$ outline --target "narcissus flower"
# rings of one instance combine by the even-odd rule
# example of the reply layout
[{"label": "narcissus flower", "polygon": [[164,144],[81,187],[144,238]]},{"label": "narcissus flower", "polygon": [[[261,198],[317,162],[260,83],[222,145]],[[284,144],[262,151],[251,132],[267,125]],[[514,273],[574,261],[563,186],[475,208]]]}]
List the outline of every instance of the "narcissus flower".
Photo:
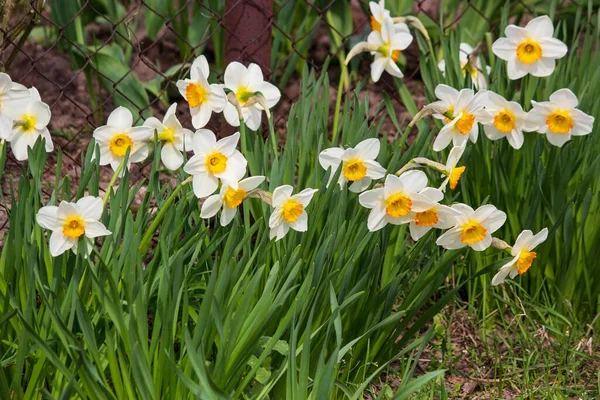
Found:
[{"label": "narcissus flower", "polygon": [[192,151],[192,137],[193,133],[188,129],[183,128],[180,122],[175,115],[177,104],[173,103],[166,112],[162,122],[155,117],[151,117],[146,120],[143,125],[151,128],[156,131],[158,140],[163,141],[163,146],[161,152],[161,160],[166,167],[171,170],[176,170],[182,165],[183,161],[182,151]]},{"label": "narcissus flower", "polygon": [[446,177],[440,186],[440,190],[445,191],[447,185],[450,184],[450,189],[453,190],[457,187],[459,181],[466,169],[466,166],[462,166],[458,167],[457,165],[464,152],[466,143],[462,146],[457,146],[453,147],[448,156],[445,168],[444,174]]},{"label": "narcissus flower", "polygon": [[[378,2],[373,1],[369,2],[369,7],[371,12],[370,23],[371,27],[373,31],[381,32],[381,27],[385,18],[391,18],[390,12],[385,7],[385,0],[381,0]],[[406,24],[402,23],[394,23],[394,30],[396,33],[404,30]]]},{"label": "narcissus flower", "polygon": [[455,226],[447,231],[438,238],[436,242],[439,245],[447,249],[459,249],[468,246],[477,251],[482,251],[488,248],[492,243],[492,238],[491,234],[498,230],[505,222],[507,217],[505,213],[499,210],[494,205],[483,205],[474,211],[470,206],[463,204],[455,204],[451,207],[461,214],[454,217],[455,221]]},{"label": "narcissus flower", "polygon": [[407,223],[413,220],[414,218],[411,212],[416,213],[426,211],[431,208],[431,202],[429,198],[420,193],[427,185],[427,177],[422,171],[412,170],[403,173],[400,177],[393,175],[387,175],[383,188],[378,188],[366,191],[359,196],[359,201],[362,206],[371,209],[368,219],[367,225],[369,230],[373,232],[383,228],[389,223],[397,225]]},{"label": "narcissus flower", "polygon": [[[486,74],[483,73],[483,66],[480,59],[474,54],[474,50],[468,43],[461,43],[459,49],[459,56],[460,68],[464,77],[468,72],[474,85],[473,86],[477,89],[487,89],[487,85]],[[446,68],[446,61],[442,59],[438,64],[438,69],[445,74]],[[486,66],[487,75],[489,75],[491,68],[490,66]]]},{"label": "narcissus flower", "polygon": [[146,126],[140,126],[132,127],[133,121],[132,113],[126,108],[121,106],[115,109],[109,116],[106,125],[96,128],[93,134],[93,136],[100,149],[100,165],[105,165],[110,164],[113,170],[117,171],[129,148],[130,153],[126,167],[128,170],[131,163],[141,162],[148,157],[148,141],[153,137],[153,128]]},{"label": "narcissus flower", "polygon": [[215,134],[211,131],[206,129],[200,129],[193,135],[192,142],[192,149],[195,155],[184,165],[184,171],[193,176],[193,188],[195,195],[199,198],[204,198],[214,193],[218,186],[219,180],[225,185],[229,186],[234,190],[238,190],[238,181],[245,175],[246,171],[247,161],[244,157],[236,148],[240,136],[239,132],[227,137],[221,139],[217,142]]},{"label": "narcissus flower", "polygon": [[409,229],[412,239],[417,241],[433,228],[442,229],[447,229],[455,225],[455,221],[454,217],[461,215],[458,211],[448,206],[439,204],[445,195],[438,189],[427,187],[419,193],[429,199],[430,203],[429,208],[423,211],[410,213],[411,219]]},{"label": "narcissus flower", "polygon": [[[226,68],[224,75],[224,88],[230,91],[239,105],[243,119],[247,127],[253,130],[257,130],[260,126],[263,111],[276,105],[280,99],[281,94],[278,88],[269,82],[264,81],[263,73],[257,64],[251,63],[247,68],[239,62],[232,62]],[[230,125],[237,127],[240,123],[240,117],[236,106],[229,101],[226,105],[224,111],[225,118]]]},{"label": "narcissus flower", "polygon": [[249,191],[256,189],[264,180],[265,176],[254,176],[240,180],[237,185],[237,189],[234,189],[227,184],[223,184],[219,194],[209,196],[204,202],[201,209],[201,218],[212,218],[222,208],[220,222],[221,226],[227,226],[233,219],[237,212],[239,206],[247,196]]},{"label": "narcissus flower", "polygon": [[492,51],[499,58],[508,62],[507,69],[509,79],[518,79],[528,74],[538,77],[545,77],[550,75],[555,67],[555,60],[564,57],[568,50],[567,46],[561,41],[553,37],[554,29],[552,22],[548,16],[541,16],[531,20],[524,28],[513,25],[507,26],[505,30],[506,38],[499,38],[492,44]]},{"label": "narcissus flower", "polygon": [[8,140],[12,137],[13,131],[13,122],[14,116],[16,116],[25,109],[32,99],[32,95],[28,89],[21,85],[13,83],[9,75],[5,73],[0,73],[0,139]]},{"label": "narcissus flower", "polygon": [[404,76],[397,63],[401,51],[407,48],[413,40],[413,38],[406,24],[400,23],[395,26],[391,18],[385,16],[380,31],[373,31],[368,35],[367,43],[372,55],[374,55],[374,60],[371,65],[371,78],[375,83],[379,80],[384,70],[393,76],[401,78]]},{"label": "narcissus flower", "polygon": [[54,149],[52,140],[47,126],[51,117],[51,112],[49,106],[41,101],[41,98],[36,88],[32,88],[28,90],[29,96],[29,100],[23,108],[13,108],[17,103],[7,106],[12,108],[6,110],[7,116],[13,120],[13,127],[9,139],[12,151],[16,159],[20,161],[28,159],[27,148],[33,148],[39,137],[45,139],[45,148],[46,152],[50,152]]},{"label": "narcissus flower", "polygon": [[533,130],[545,135],[550,143],[556,146],[561,147],[572,138],[570,136],[581,136],[589,134],[593,130],[594,118],[577,109],[578,101],[577,97],[568,89],[561,89],[551,94],[549,102],[538,102],[532,101],[533,109],[528,113],[528,117],[531,122]]},{"label": "narcissus flower", "polygon": [[512,280],[518,274],[524,274],[531,266],[538,253],[531,251],[547,239],[548,229],[544,228],[534,236],[531,230],[525,230],[518,236],[514,245],[511,250],[511,254],[514,258],[509,262],[500,268],[499,272],[492,278],[492,285],[498,285],[504,282],[508,275]]},{"label": "narcissus flower", "polygon": [[282,239],[288,232],[290,228],[299,232],[305,232],[307,228],[308,217],[305,209],[310,202],[313,196],[318,190],[309,188],[303,190],[296,195],[292,195],[293,187],[289,185],[284,185],[276,188],[273,192],[272,203],[274,210],[269,219],[270,235],[270,239],[276,238],[276,241]]},{"label": "narcissus flower", "polygon": [[463,146],[468,139],[475,143],[478,137],[478,122],[487,115],[484,106],[487,92],[478,92],[476,95],[472,89],[463,89],[460,91],[443,84],[439,84],[435,89],[435,93],[439,101],[434,102],[431,106],[445,111],[439,114],[434,114],[435,118],[444,120],[445,124],[441,129],[434,142],[433,147],[434,151],[440,151],[447,147],[451,142],[456,146]]},{"label": "narcissus flower", "polygon": [[[77,253],[79,241],[85,238],[92,239],[100,236],[104,236],[112,234],[100,221],[103,208],[103,203],[101,198],[91,196],[87,196],[80,199],[75,203],[62,201],[58,206],[47,206],[40,208],[36,216],[36,221],[41,227],[52,231],[49,242],[49,248],[51,255],[55,257],[70,249]],[[92,242],[88,241],[86,248],[87,255],[92,251]]]},{"label": "narcissus flower", "polygon": [[225,93],[220,84],[209,84],[207,80],[209,76],[210,72],[209,66],[205,56],[202,55],[194,60],[190,69],[190,79],[178,80],[177,87],[179,91],[189,104],[193,126],[197,129],[204,127],[209,121],[213,112],[217,113],[222,112],[227,102]]},{"label": "narcissus flower", "polygon": [[329,177],[328,187],[339,166],[342,165],[342,172],[339,177],[338,183],[342,189],[347,182],[352,182],[349,188],[350,191],[358,193],[363,191],[369,186],[373,179],[379,179],[385,176],[386,171],[380,164],[375,161],[378,155],[380,148],[380,143],[378,139],[373,138],[362,141],[354,148],[330,148],[322,151],[319,155],[319,164],[326,170],[331,168],[331,173]]},{"label": "narcissus flower", "polygon": [[484,131],[487,137],[492,140],[497,140],[506,138],[511,146],[516,149],[520,149],[524,142],[524,138],[523,131],[531,131],[536,129],[536,125],[529,121],[527,113],[525,113],[519,103],[512,101],[508,101],[501,96],[488,90],[487,95],[487,100],[485,104],[485,108],[488,114],[481,117],[481,122],[484,126]]}]

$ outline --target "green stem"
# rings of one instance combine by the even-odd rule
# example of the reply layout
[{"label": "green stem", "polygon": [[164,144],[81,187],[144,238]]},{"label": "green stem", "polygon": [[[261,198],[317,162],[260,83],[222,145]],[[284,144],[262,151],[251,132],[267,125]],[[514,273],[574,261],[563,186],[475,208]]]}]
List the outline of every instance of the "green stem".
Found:
[{"label": "green stem", "polygon": [[156,215],[150,226],[142,238],[138,247],[138,249],[141,253],[145,253],[148,247],[150,241],[169,208],[174,201],[176,196],[180,192],[184,185],[192,181],[193,177],[194,176],[190,176],[179,184],[164,203],[161,208]]},{"label": "green stem", "polygon": [[103,198],[103,208],[105,207],[108,200],[110,194],[115,183],[117,178],[119,177],[122,170],[124,166],[125,160],[128,156],[122,158],[122,160],[117,169],[114,173],[105,192],[105,194]]},{"label": "green stem", "polygon": [[342,62],[342,67],[336,100],[334,119],[333,126],[332,143],[335,147],[338,133],[338,130],[340,114],[341,103],[344,86],[348,74],[347,70],[347,66]]}]

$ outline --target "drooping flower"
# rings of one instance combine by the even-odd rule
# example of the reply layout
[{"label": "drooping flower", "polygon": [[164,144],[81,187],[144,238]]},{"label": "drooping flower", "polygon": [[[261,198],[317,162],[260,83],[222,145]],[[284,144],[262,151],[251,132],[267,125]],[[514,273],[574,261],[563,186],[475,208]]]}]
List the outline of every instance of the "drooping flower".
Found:
[{"label": "drooping flower", "polygon": [[173,103],[166,112],[162,122],[155,117],[151,117],[146,120],[143,125],[151,128],[157,132],[158,140],[163,141],[163,146],[161,152],[161,160],[166,167],[171,170],[177,170],[183,163],[183,158],[182,151],[192,151],[192,139],[193,133],[188,129],[183,128],[176,116],[177,103]]},{"label": "drooping flower", "polygon": [[[474,50],[468,43],[461,43],[459,49],[459,56],[460,68],[464,77],[468,72],[474,85],[473,86],[477,89],[482,90],[487,89],[487,83],[486,74],[483,73],[483,66],[480,59],[474,54]],[[438,64],[438,69],[445,74],[446,68],[446,62],[443,58]],[[491,71],[491,66],[486,66],[487,76]]]},{"label": "drooping flower", "polygon": [[507,26],[505,30],[506,38],[499,38],[492,44],[492,51],[499,58],[508,62],[507,67],[508,78],[512,80],[518,79],[528,74],[538,77],[545,77],[550,75],[555,67],[555,60],[565,56],[569,48],[559,39],[553,38],[554,28],[551,19],[547,16],[541,16],[531,20],[524,28],[513,25]]},{"label": "drooping flower", "polygon": [[594,118],[577,109],[578,101],[577,97],[568,89],[561,89],[550,95],[550,101],[544,102],[540,102],[532,101],[533,109],[527,114],[531,124],[530,129],[546,135],[549,142],[556,146],[561,147],[572,138],[570,136],[581,136],[589,134],[593,130]]},{"label": "drooping flower", "polygon": [[429,208],[423,211],[410,213],[411,219],[409,229],[412,239],[417,241],[433,228],[442,229],[447,229],[455,225],[455,217],[461,214],[454,209],[438,203],[444,198],[443,192],[438,189],[427,187],[419,193],[429,199],[430,203]]},{"label": "drooping flower", "polygon": [[474,211],[470,206],[463,204],[455,204],[451,207],[461,214],[454,217],[455,221],[455,226],[447,231],[438,238],[436,242],[438,245],[448,249],[459,249],[468,246],[477,251],[482,251],[488,248],[492,242],[492,238],[491,234],[498,230],[505,222],[507,217],[505,213],[499,210],[494,205],[483,205]]},{"label": "drooping flower", "polygon": [[457,187],[459,181],[466,169],[466,166],[456,167],[466,147],[466,143],[461,146],[456,146],[452,148],[448,156],[445,167],[444,176],[447,176],[440,186],[440,190],[445,191],[447,185],[450,184],[450,189],[453,190]]},{"label": "drooping flower", "polygon": [[30,91],[22,85],[15,83],[13,83],[9,75],[5,73],[0,73],[0,139],[10,141],[13,133],[13,121],[14,117],[24,110],[32,100],[32,95]]},{"label": "drooping flower", "polygon": [[[6,110],[6,114],[9,119],[13,121],[12,132],[9,136],[8,140],[10,141],[12,151],[16,159],[20,161],[28,159],[28,148],[33,148],[38,138],[43,138],[45,142],[45,148],[46,152],[51,152],[54,148],[52,140],[47,126],[51,117],[51,112],[49,106],[42,101],[37,89],[32,88],[28,90],[29,100],[23,108],[16,108],[17,103],[11,104],[9,109]],[[21,100],[19,100],[18,104],[22,104]]]},{"label": "drooping flower", "polygon": [[121,106],[113,110],[109,116],[106,124],[95,129],[93,136],[100,149],[100,158],[99,165],[105,165],[110,164],[111,168],[116,172],[119,166],[124,159],[129,148],[130,153],[126,167],[128,170],[132,163],[140,162],[147,158],[149,152],[148,147],[148,142],[153,136],[153,128],[146,126],[139,126],[133,127],[133,117],[131,112],[126,108]]},{"label": "drooping flower", "polygon": [[[385,0],[381,0],[378,2],[373,1],[369,2],[369,6],[371,14],[370,19],[370,24],[373,31],[381,32],[381,27],[385,18],[391,18],[390,11],[385,8]],[[405,24],[400,22],[394,24],[394,32],[397,33],[404,30]]]},{"label": "drooping flower", "polygon": [[416,213],[425,211],[431,208],[431,202],[429,198],[420,193],[427,185],[427,177],[422,171],[413,170],[402,173],[399,177],[394,175],[387,175],[383,188],[377,188],[363,192],[359,197],[359,202],[363,207],[371,209],[368,219],[367,225],[369,230],[373,232],[383,228],[389,223],[396,225],[407,223],[414,219],[411,212]]},{"label": "drooping flower", "polygon": [[195,129],[203,128],[209,121],[213,112],[218,113],[222,112],[227,103],[227,99],[224,91],[221,85],[217,84],[208,84],[208,79],[210,72],[209,66],[205,56],[201,55],[194,60],[190,69],[190,79],[179,80],[176,85],[180,93],[186,100],[189,105],[192,118],[192,123]]},{"label": "drooping flower", "polygon": [[[67,250],[72,249],[76,253],[81,240],[85,238],[90,239],[111,234],[100,221],[103,208],[103,203],[101,198],[91,196],[87,196],[80,199],[75,203],[63,201],[58,206],[47,206],[40,208],[36,216],[36,221],[41,227],[52,231],[49,242],[49,249],[52,256],[55,257],[63,253]],[[88,241],[86,248],[86,254],[90,253],[92,249],[92,241]]]},{"label": "drooping flower", "polygon": [[447,147],[451,142],[456,146],[462,146],[469,138],[474,144],[477,140],[478,136],[478,124],[486,114],[484,107],[487,92],[478,92],[476,95],[472,89],[462,89],[460,92],[455,89],[443,84],[439,84],[434,91],[439,100],[430,105],[446,112],[434,115],[435,118],[444,120],[445,124],[441,129],[434,142],[433,147],[434,151],[440,151]]},{"label": "drooping flower", "polygon": [[207,129],[200,129],[193,135],[192,142],[192,149],[194,152],[194,156],[190,158],[184,167],[184,171],[193,176],[193,188],[195,195],[199,198],[204,198],[214,193],[218,186],[219,180],[225,185],[229,186],[234,190],[238,190],[238,183],[246,172],[247,161],[244,157],[236,148],[240,136],[239,132],[227,137],[220,139],[218,142],[214,133]]},{"label": "drooping flower", "polygon": [[276,188],[273,192],[272,203],[274,210],[269,219],[270,235],[270,239],[276,238],[277,241],[283,238],[288,232],[290,228],[299,232],[305,232],[307,228],[308,217],[305,209],[310,202],[313,196],[318,190],[309,188],[303,190],[296,195],[292,195],[293,187],[289,185],[284,185]]},{"label": "drooping flower", "polygon": [[406,24],[402,23],[395,25],[390,17],[384,17],[380,31],[372,31],[368,37],[367,42],[373,56],[374,60],[371,65],[371,78],[375,83],[379,80],[384,70],[393,76],[400,78],[404,76],[397,64],[401,51],[406,49],[412,43],[413,38]]},{"label": "drooping flower", "polygon": [[484,126],[484,131],[487,137],[492,140],[507,139],[511,147],[516,149],[520,149],[524,142],[524,138],[523,131],[531,131],[536,129],[536,125],[531,123],[526,112],[524,112],[520,104],[514,101],[508,101],[501,96],[488,90],[487,95],[487,100],[485,104],[485,108],[488,113],[481,118],[481,122]]},{"label": "drooping flower", "polygon": [[237,189],[234,189],[227,184],[223,184],[219,194],[209,196],[204,202],[201,209],[201,218],[212,218],[222,208],[220,222],[221,226],[227,226],[233,219],[237,212],[239,206],[247,196],[248,192],[257,188],[264,180],[265,176],[254,176],[243,179],[237,183]]},{"label": "drooping flower", "polygon": [[328,187],[340,164],[342,165],[342,172],[339,177],[338,183],[342,189],[347,182],[352,182],[349,188],[350,191],[358,193],[363,191],[369,186],[373,179],[379,179],[384,177],[386,171],[380,164],[375,161],[379,153],[380,147],[379,139],[374,138],[361,141],[355,148],[349,148],[345,149],[336,147],[323,150],[319,155],[319,164],[326,170],[331,168],[331,173],[329,177]]},{"label": "drooping flower", "polygon": [[[224,75],[224,88],[229,90],[235,96],[235,100],[239,104],[244,122],[251,130],[257,130],[260,126],[262,117],[262,113],[266,108],[271,108],[277,104],[281,96],[279,89],[271,83],[265,81],[261,69],[257,64],[251,63],[247,68],[239,62],[231,62],[226,68]],[[240,123],[240,118],[236,106],[229,101],[224,108],[224,114],[225,118],[230,125],[237,127]]]},{"label": "drooping flower", "polygon": [[498,285],[503,283],[508,275],[512,279],[519,274],[524,274],[531,266],[537,255],[533,250],[547,239],[548,229],[544,228],[534,236],[531,230],[524,230],[517,238],[514,245],[511,250],[511,254],[514,258],[509,262],[501,267],[498,273],[492,278],[492,285]]}]

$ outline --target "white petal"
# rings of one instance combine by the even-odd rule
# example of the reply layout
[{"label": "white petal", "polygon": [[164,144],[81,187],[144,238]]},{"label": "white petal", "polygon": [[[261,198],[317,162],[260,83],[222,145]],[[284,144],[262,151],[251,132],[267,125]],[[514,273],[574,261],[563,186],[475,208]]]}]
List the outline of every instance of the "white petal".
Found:
[{"label": "white petal", "polygon": [[386,59],[383,57],[379,57],[377,56],[371,64],[371,77],[373,81],[374,82],[378,82],[385,68]]},{"label": "white petal", "polygon": [[60,255],[66,251],[72,248],[76,242],[76,239],[72,239],[67,237],[63,234],[62,230],[56,230],[51,234],[49,242],[49,249],[52,256],[55,257]]},{"label": "white petal", "polygon": [[368,218],[367,225],[369,231],[374,232],[383,228],[387,223],[385,217],[386,215],[384,206],[380,204],[373,208],[369,214]]},{"label": "white petal", "polygon": [[485,125],[484,127],[484,131],[487,137],[491,140],[497,140],[502,139],[505,135],[505,134],[501,132],[492,125]]},{"label": "white petal", "polygon": [[373,208],[382,203],[383,199],[383,188],[378,188],[370,190],[364,192],[359,195],[359,202],[363,207],[368,208]]},{"label": "white petal", "polygon": [[491,282],[493,286],[496,286],[503,283],[511,270],[511,268],[509,267],[505,266],[501,267],[497,274],[493,277],[492,282]]},{"label": "white petal", "polygon": [[457,249],[462,248],[466,246],[466,244],[461,242],[461,238],[462,230],[460,226],[452,228],[447,231],[443,234],[436,240],[436,244],[443,247],[447,249]]},{"label": "white petal", "polygon": [[514,80],[519,79],[523,77],[528,74],[530,70],[530,66],[522,63],[515,57],[509,58],[507,66],[507,71],[509,79]]},{"label": "white petal", "polygon": [[525,28],[514,25],[510,25],[505,28],[505,33],[508,39],[516,43],[520,43],[525,40],[530,36],[530,34]]},{"label": "white petal", "polygon": [[417,241],[424,236],[427,232],[431,230],[431,227],[423,226],[418,226],[415,222],[411,222],[409,226],[409,229],[411,237],[414,241]]},{"label": "white petal", "polygon": [[45,206],[40,208],[36,216],[36,221],[42,228],[51,230],[53,231],[62,229],[62,224],[58,220],[57,214],[58,208],[57,206]]},{"label": "white petal", "polygon": [[154,130],[152,128],[145,126],[135,126],[137,127],[132,127],[127,130],[127,135],[131,138],[133,142],[141,142],[148,141],[153,138],[153,134]]},{"label": "white petal", "polygon": [[554,70],[555,66],[555,60],[550,58],[543,58],[531,65],[530,73],[534,76],[539,77],[546,77],[552,74]]},{"label": "white petal", "polygon": [[243,107],[244,119],[245,124],[248,128],[255,131],[259,129],[261,124],[262,117],[262,113],[257,107],[252,106],[252,107]]},{"label": "white petal", "polygon": [[571,90],[567,88],[563,88],[558,90],[551,94],[549,98],[551,103],[556,103],[560,108],[567,109],[574,108],[578,106],[578,98]]},{"label": "white petal", "polygon": [[107,124],[116,128],[120,130],[125,131],[132,127],[133,121],[133,117],[131,112],[127,108],[120,106],[113,111],[108,117]]},{"label": "white petal", "polygon": [[237,213],[237,207],[235,208],[224,207],[221,213],[220,218],[220,222],[221,226],[225,227],[225,226],[229,225]]},{"label": "white petal", "polygon": [[291,228],[299,232],[306,232],[308,227],[308,223],[307,225],[308,219],[307,214],[304,210],[296,221],[289,224],[290,228]]},{"label": "white petal", "polygon": [[193,181],[192,181],[194,193],[198,198],[203,198],[208,196],[214,193],[218,186],[218,179],[214,176],[210,174],[199,174],[193,176]]},{"label": "white petal", "polygon": [[92,220],[98,220],[101,218],[103,210],[103,202],[102,198],[91,196],[85,196],[78,200],[75,204],[78,206],[81,217],[85,220],[91,219]]},{"label": "white petal", "polygon": [[273,191],[272,202],[272,206],[275,208],[283,205],[290,197],[293,191],[293,187],[290,185],[283,185],[278,187]]},{"label": "white petal", "polygon": [[304,207],[308,206],[308,205],[312,199],[312,198],[317,191],[318,193],[318,189],[306,188],[297,194],[290,197],[301,203]]},{"label": "white petal", "polygon": [[492,237],[488,234],[481,240],[469,246],[474,250],[477,251],[483,251],[486,249],[491,246],[492,241]]},{"label": "white petal", "polygon": [[228,124],[232,126],[236,127],[240,125],[240,121],[238,113],[236,109],[231,103],[227,103],[224,108],[223,110],[223,114]]},{"label": "white petal", "polygon": [[517,150],[521,148],[524,142],[524,136],[521,130],[512,129],[514,130],[506,135],[509,143],[513,148]]},{"label": "white petal", "polygon": [[89,238],[93,238],[101,236],[106,236],[113,233],[106,229],[106,228],[102,223],[96,220],[88,220],[86,219],[84,223],[85,229],[85,236]]},{"label": "white petal", "polygon": [[334,148],[329,148],[322,151],[319,155],[319,162],[322,168],[326,170],[330,168],[332,169],[331,175],[333,175],[337,169],[342,160],[342,156],[344,153],[344,149],[337,147],[332,147]]},{"label": "white petal", "polygon": [[548,140],[551,144],[556,146],[561,147],[567,142],[569,141],[571,137],[571,133],[561,134],[555,134],[551,132],[547,131],[546,136]]},{"label": "white petal", "polygon": [[531,250],[535,248],[542,243],[545,242],[548,236],[548,230],[547,228],[543,228],[542,230],[535,235],[528,241],[527,245],[530,251]]},{"label": "white petal", "polygon": [[507,218],[506,214],[502,211],[496,209],[492,214],[483,221],[482,221],[487,227],[489,233],[493,233],[499,229],[503,226]]},{"label": "white petal", "polygon": [[210,71],[208,62],[205,56],[201,55],[198,57],[193,61],[192,68],[197,68],[202,74],[205,78],[208,78]]},{"label": "white petal", "polygon": [[539,43],[542,49],[542,57],[545,58],[557,59],[561,58],[565,56],[568,50],[567,46],[563,42],[558,39],[550,37],[542,39]]},{"label": "white petal", "polygon": [[544,15],[535,18],[528,22],[525,28],[534,39],[540,39],[553,36],[554,30],[553,24],[551,20],[548,16]]},{"label": "white petal", "polygon": [[249,86],[249,76],[248,69],[238,62],[233,61],[226,68],[224,75],[224,82],[225,86],[233,91],[237,90],[241,86]]},{"label": "white petal", "polygon": [[215,134],[211,130],[205,129],[198,129],[192,138],[192,148],[195,153],[208,153],[212,152],[215,147],[217,142]]},{"label": "white petal", "polygon": [[436,97],[446,103],[451,104],[455,104],[458,98],[459,94],[458,90],[455,89],[447,85],[443,84],[438,84],[435,89],[435,93]]},{"label": "white petal", "polygon": [[219,210],[223,205],[222,198],[220,194],[216,194],[210,196],[204,200],[201,208],[201,212],[200,216],[205,219],[212,218]]},{"label": "white petal", "polygon": [[207,104],[202,104],[192,109],[191,108],[192,124],[194,128],[199,129],[205,127],[208,123],[212,115],[212,111],[211,107]]},{"label": "white petal", "polygon": [[437,202],[441,201],[444,197],[443,193],[438,189],[433,188],[429,187],[427,187],[420,191],[420,194],[426,197],[432,202]]},{"label": "white petal", "polygon": [[574,126],[571,130],[570,133],[575,136],[579,136],[586,135],[592,132],[593,128],[594,121],[594,117],[588,115],[578,109],[574,109],[570,111],[574,122]]},{"label": "white petal", "polygon": [[222,112],[225,107],[228,103],[227,98],[222,86],[213,83],[210,87],[210,93],[208,97],[208,104],[212,109],[213,111],[218,113]]},{"label": "white petal", "polygon": [[289,229],[289,225],[287,223],[283,223],[273,227],[270,231],[270,239],[276,238],[276,241],[281,240],[288,233]]},{"label": "white petal", "polygon": [[[373,179],[367,176],[363,178],[355,181],[349,186],[349,190],[354,193],[360,193],[364,191],[371,184],[372,180]],[[343,183],[339,186],[343,187]]]},{"label": "white petal", "polygon": [[454,135],[453,133],[455,125],[459,118],[459,116],[449,123],[443,126],[438,134],[435,139],[433,145],[433,150],[438,152],[446,148],[453,140]]},{"label": "white petal", "polygon": [[507,38],[499,38],[493,43],[492,48],[493,53],[499,58],[503,60],[507,61],[516,56],[516,51],[517,45],[513,42]]},{"label": "white petal", "polygon": [[239,182],[239,187],[247,192],[256,188],[265,180],[265,176],[253,176],[244,179]]},{"label": "white petal", "polygon": [[362,159],[372,160],[376,159],[379,153],[380,149],[380,141],[375,138],[371,138],[362,141],[356,145],[355,149],[357,150],[358,156]]},{"label": "white petal", "polygon": [[369,178],[374,179],[379,179],[384,177],[386,173],[386,170],[380,164],[375,161],[368,160],[364,160],[363,162],[367,168],[366,176]]},{"label": "white petal", "polygon": [[263,82],[255,88],[263,95],[268,106],[272,107],[278,103],[281,97],[281,93],[278,88],[274,85],[268,82]]},{"label": "white petal", "polygon": [[218,151],[222,153],[229,158],[233,154],[236,149],[241,133],[237,132],[232,135],[221,139],[216,143],[215,148]]},{"label": "white petal", "polygon": [[183,163],[183,157],[182,153],[178,150],[176,148],[172,143],[165,143],[162,148],[161,153],[161,159],[163,163],[168,169],[173,170],[177,170]]},{"label": "white petal", "polygon": [[424,189],[427,185],[427,178],[426,174],[422,171],[418,170],[410,170],[400,175],[399,180],[401,181],[404,188],[412,192],[418,192]]}]

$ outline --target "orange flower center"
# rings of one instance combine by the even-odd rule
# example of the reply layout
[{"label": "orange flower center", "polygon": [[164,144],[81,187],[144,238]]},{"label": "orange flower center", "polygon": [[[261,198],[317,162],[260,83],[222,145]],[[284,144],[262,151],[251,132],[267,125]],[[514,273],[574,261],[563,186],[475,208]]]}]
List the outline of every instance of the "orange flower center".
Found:
[{"label": "orange flower center", "polygon": [[354,181],[359,180],[366,176],[367,169],[363,161],[357,158],[353,158],[344,162],[343,169],[343,173],[344,177],[350,181]]},{"label": "orange flower center", "polygon": [[385,201],[386,208],[386,212],[390,217],[396,218],[407,215],[410,211],[412,206],[412,202],[410,198],[403,193],[396,193],[389,196]]},{"label": "orange flower center", "polygon": [[518,45],[516,51],[518,60],[525,64],[531,64],[537,61],[542,58],[542,49],[540,45],[537,41],[531,39],[527,39]]},{"label": "orange flower center", "polygon": [[528,251],[528,249],[523,249],[520,253],[517,262],[518,272],[519,274],[523,274],[530,268],[532,264],[534,259],[536,258],[537,254],[536,252]]},{"label": "orange flower center", "polygon": [[117,157],[122,157],[126,155],[127,149],[133,147],[133,141],[127,134],[123,133],[115,134],[111,139],[109,143],[109,148],[113,154]]},{"label": "orange flower center", "polygon": [[197,107],[204,103],[208,99],[209,91],[201,85],[193,83],[189,83],[186,87],[186,98],[191,108]]},{"label": "orange flower center", "polygon": [[415,221],[416,225],[426,227],[430,227],[435,225],[439,221],[439,217],[437,213],[435,207],[430,209],[422,212],[415,213]]},{"label": "orange flower center", "polygon": [[449,181],[450,187],[452,191],[456,188],[459,181],[462,175],[466,169],[466,166],[462,166],[460,167],[456,167],[452,169],[450,174]]},{"label": "orange flower center", "polygon": [[546,119],[546,123],[549,129],[552,133],[559,134],[565,134],[570,132],[574,125],[572,118],[568,110],[556,110],[548,115]]},{"label": "orange flower center", "polygon": [[286,222],[291,223],[296,222],[302,213],[304,208],[303,204],[294,199],[288,199],[284,204],[282,213],[283,217]]},{"label": "orange flower center", "polygon": [[65,219],[63,226],[63,234],[70,238],[75,239],[83,235],[85,231],[84,226],[84,222],[82,218],[78,216],[72,216]]},{"label": "orange flower center", "polygon": [[246,197],[246,191],[239,187],[237,191],[232,188],[228,187],[224,195],[224,202],[227,207],[231,209],[238,207]]},{"label": "orange flower center", "polygon": [[505,109],[497,113],[494,117],[493,124],[495,128],[499,131],[503,133],[510,133],[514,129],[515,125],[515,119],[514,114],[510,111]]},{"label": "orange flower center", "polygon": [[474,244],[484,239],[487,233],[487,230],[480,222],[470,219],[462,226],[461,242],[470,245]]}]

